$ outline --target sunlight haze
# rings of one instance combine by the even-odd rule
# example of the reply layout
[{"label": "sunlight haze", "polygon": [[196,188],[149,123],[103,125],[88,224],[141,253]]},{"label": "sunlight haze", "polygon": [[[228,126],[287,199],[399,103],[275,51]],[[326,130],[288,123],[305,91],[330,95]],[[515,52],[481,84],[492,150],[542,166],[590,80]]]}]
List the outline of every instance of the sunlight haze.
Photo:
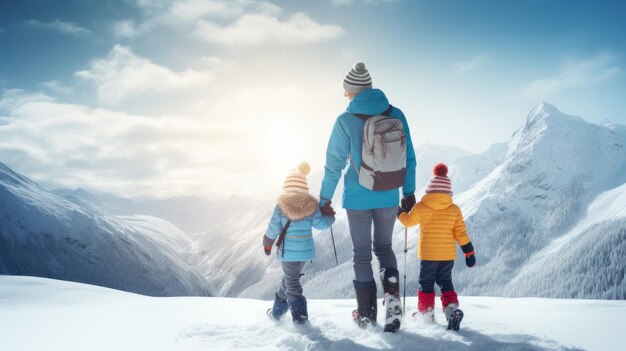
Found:
[{"label": "sunlight haze", "polygon": [[[115,7],[98,2],[65,0],[56,2],[33,1],[5,3],[0,6],[0,92],[0,161],[50,188],[82,188],[128,196],[166,196],[205,194],[267,196],[277,192],[286,173],[301,161],[309,161],[315,173],[323,171],[326,144],[335,119],[349,103],[343,95],[342,79],[356,61],[366,62],[376,88],[382,88],[392,104],[403,110],[410,124],[414,147],[427,143],[457,146],[471,152],[482,152],[493,143],[506,140],[519,128],[534,105],[546,100],[565,112],[596,122],[606,120],[626,124],[626,102],[624,24],[619,11],[610,11],[600,5],[590,11],[579,1],[506,3],[491,1],[444,6],[438,2],[386,1],[168,1],[120,0]],[[587,22],[583,36],[576,19],[583,14]],[[542,4],[543,12],[535,12],[531,4]],[[495,7],[501,11],[494,18],[489,11]],[[557,14],[562,22],[551,21]]]}]

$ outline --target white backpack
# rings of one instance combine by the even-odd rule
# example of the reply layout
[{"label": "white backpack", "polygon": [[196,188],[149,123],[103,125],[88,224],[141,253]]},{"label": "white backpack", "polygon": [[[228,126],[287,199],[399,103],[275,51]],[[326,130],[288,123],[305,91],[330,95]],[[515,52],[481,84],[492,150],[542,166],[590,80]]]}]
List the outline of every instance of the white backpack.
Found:
[{"label": "white backpack", "polygon": [[381,191],[396,189],[403,185],[406,172],[406,137],[402,121],[388,116],[394,107],[390,106],[386,111],[379,115],[370,116],[358,114],[354,114],[365,121],[363,133],[362,156],[360,171],[352,159],[352,164],[359,177],[359,184],[370,190]]}]

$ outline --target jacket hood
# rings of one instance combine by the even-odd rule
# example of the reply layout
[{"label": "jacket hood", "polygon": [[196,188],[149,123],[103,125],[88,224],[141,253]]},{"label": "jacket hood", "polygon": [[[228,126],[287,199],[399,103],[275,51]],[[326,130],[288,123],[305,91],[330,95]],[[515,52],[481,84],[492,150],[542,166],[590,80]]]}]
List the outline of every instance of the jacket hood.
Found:
[{"label": "jacket hood", "polygon": [[287,193],[280,196],[278,200],[278,205],[282,213],[289,219],[293,221],[299,220],[314,214],[319,207],[319,201],[309,194],[303,193]]},{"label": "jacket hood", "polygon": [[429,193],[424,195],[421,200],[423,204],[431,208],[436,210],[443,209],[447,208],[453,204],[452,198],[449,194],[443,193]]},{"label": "jacket hood", "polygon": [[371,115],[379,114],[385,111],[389,106],[389,102],[384,93],[379,89],[366,89],[357,94],[350,102],[347,108],[347,112],[353,113]]}]

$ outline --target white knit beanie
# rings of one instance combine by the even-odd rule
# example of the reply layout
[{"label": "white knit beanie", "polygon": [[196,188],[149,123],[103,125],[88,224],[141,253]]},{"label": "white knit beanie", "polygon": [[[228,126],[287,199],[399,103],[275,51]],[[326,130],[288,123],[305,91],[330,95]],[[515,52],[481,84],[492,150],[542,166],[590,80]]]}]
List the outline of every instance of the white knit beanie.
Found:
[{"label": "white knit beanie", "polygon": [[357,62],[347,73],[343,83],[344,91],[352,93],[357,94],[362,91],[368,89],[372,89],[372,80],[370,75],[368,71],[365,67],[365,64],[361,62]]},{"label": "white knit beanie", "polygon": [[309,193],[306,176],[310,173],[310,164],[304,162],[299,165],[297,169],[292,169],[289,173],[284,182],[283,189],[284,193]]}]

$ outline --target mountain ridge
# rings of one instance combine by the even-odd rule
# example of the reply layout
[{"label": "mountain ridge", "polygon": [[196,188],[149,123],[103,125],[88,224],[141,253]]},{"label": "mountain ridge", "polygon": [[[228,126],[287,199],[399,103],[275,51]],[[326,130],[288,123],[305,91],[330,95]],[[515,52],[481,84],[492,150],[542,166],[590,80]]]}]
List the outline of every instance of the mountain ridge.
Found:
[{"label": "mountain ridge", "polygon": [[[211,288],[175,248],[183,244],[186,239],[186,234],[176,232],[162,223],[143,218],[143,226],[107,214],[94,206],[87,206],[71,202],[41,187],[26,177],[18,174],[2,163],[0,169],[0,226],[0,274],[30,275],[82,282],[151,295],[211,295]],[[150,231],[146,222],[151,222],[159,228],[159,236]]]}]

